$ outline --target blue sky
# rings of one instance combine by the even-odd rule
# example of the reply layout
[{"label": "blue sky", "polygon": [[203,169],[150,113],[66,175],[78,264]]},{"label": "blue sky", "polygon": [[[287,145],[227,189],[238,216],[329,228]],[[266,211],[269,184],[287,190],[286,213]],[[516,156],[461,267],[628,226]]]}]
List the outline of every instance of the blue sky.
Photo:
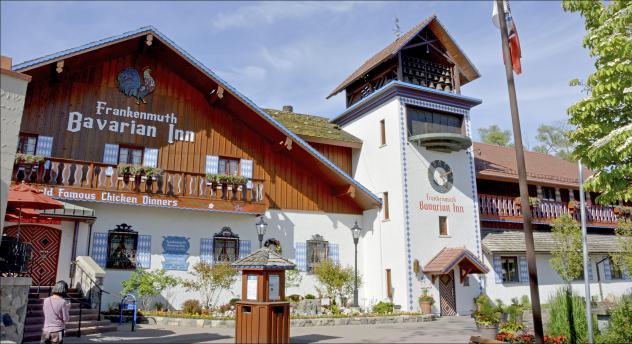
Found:
[{"label": "blue sky", "polygon": [[[262,107],[280,108],[283,104],[291,104],[297,112],[333,117],[344,110],[344,98],[342,94],[325,101],[330,91],[372,55],[394,40],[394,17],[398,17],[404,32],[434,12],[483,76],[462,88],[462,94],[483,99],[483,103],[472,110],[471,115],[476,139],[478,128],[496,124],[507,129],[511,128],[506,84],[500,49],[499,31],[491,23],[492,1],[364,2],[53,2],[1,2],[0,48],[2,55],[11,56],[17,63],[148,25],[154,26]],[[541,2],[513,1],[512,8],[522,45],[523,74],[516,78],[519,104],[525,143],[534,147],[536,130],[539,124],[565,120],[567,107],[582,96],[578,89],[567,86],[570,79],[585,77],[595,68],[581,44],[584,32],[582,19],[578,15],[563,12],[559,2]]]}]

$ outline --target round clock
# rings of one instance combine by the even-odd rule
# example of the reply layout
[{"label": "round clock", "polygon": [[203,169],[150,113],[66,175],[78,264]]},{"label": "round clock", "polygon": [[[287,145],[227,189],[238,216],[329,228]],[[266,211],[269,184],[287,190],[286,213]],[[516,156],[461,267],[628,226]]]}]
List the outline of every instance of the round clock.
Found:
[{"label": "round clock", "polygon": [[431,185],[435,191],[442,193],[446,193],[452,188],[453,184],[453,172],[450,167],[447,163],[441,160],[436,160],[431,162],[428,171],[428,177]]}]

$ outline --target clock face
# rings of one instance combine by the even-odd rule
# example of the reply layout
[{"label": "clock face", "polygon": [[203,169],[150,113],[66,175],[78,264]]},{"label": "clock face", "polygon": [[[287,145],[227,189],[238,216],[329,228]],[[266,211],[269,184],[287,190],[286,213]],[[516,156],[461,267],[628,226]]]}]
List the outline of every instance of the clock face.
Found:
[{"label": "clock face", "polygon": [[447,163],[441,160],[434,160],[430,165],[428,171],[428,177],[431,185],[435,191],[442,193],[446,193],[452,188],[454,179],[453,172],[450,167]]}]

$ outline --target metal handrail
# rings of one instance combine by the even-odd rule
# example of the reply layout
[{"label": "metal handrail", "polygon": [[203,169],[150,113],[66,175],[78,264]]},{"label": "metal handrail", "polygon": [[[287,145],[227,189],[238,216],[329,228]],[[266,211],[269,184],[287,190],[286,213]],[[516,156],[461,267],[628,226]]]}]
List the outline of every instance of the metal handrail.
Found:
[{"label": "metal handrail", "polygon": [[[76,274],[77,267],[81,272],[81,280],[83,283],[83,277],[86,276],[90,283],[88,290],[88,302],[80,301],[84,304],[89,304],[89,307],[92,308],[92,301],[93,288],[96,288],[98,293],[98,313],[97,317],[99,322],[101,319],[101,315],[102,297],[103,293],[107,294],[112,295],[111,293],[105,290],[93,279],[87,273],[75,260],[71,263],[73,271],[73,284]],[[81,330],[82,314],[82,309],[80,304],[79,319],[79,323],[78,338],[80,335]]]}]

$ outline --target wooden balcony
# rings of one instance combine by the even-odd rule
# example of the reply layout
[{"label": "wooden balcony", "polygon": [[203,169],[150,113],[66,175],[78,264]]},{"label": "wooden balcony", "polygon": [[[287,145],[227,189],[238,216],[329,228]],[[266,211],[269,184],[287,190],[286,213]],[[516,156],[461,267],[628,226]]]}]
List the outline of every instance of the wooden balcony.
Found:
[{"label": "wooden balcony", "polygon": [[46,158],[44,162],[30,164],[16,163],[13,170],[12,181],[40,185],[47,194],[55,198],[74,200],[84,200],[101,202],[189,209],[215,211],[258,213],[265,213],[264,190],[264,180],[251,180],[248,184],[238,185],[221,184],[208,182],[205,174],[165,170],[161,177],[134,176],[130,175],[119,176],[116,165],[58,158]]},{"label": "wooden balcony", "polygon": [[[481,220],[493,221],[522,222],[521,206],[514,202],[515,197],[500,196],[483,194],[479,194],[479,207],[481,216]],[[535,205],[531,206],[533,217],[533,222],[540,224],[547,224],[564,214],[570,213],[573,218],[580,222],[580,213],[579,209],[569,209],[566,203],[542,200],[539,205]],[[589,226],[600,227],[615,227],[618,221],[618,217],[614,211],[614,207],[610,206],[589,205],[586,210],[587,220]]]}]

